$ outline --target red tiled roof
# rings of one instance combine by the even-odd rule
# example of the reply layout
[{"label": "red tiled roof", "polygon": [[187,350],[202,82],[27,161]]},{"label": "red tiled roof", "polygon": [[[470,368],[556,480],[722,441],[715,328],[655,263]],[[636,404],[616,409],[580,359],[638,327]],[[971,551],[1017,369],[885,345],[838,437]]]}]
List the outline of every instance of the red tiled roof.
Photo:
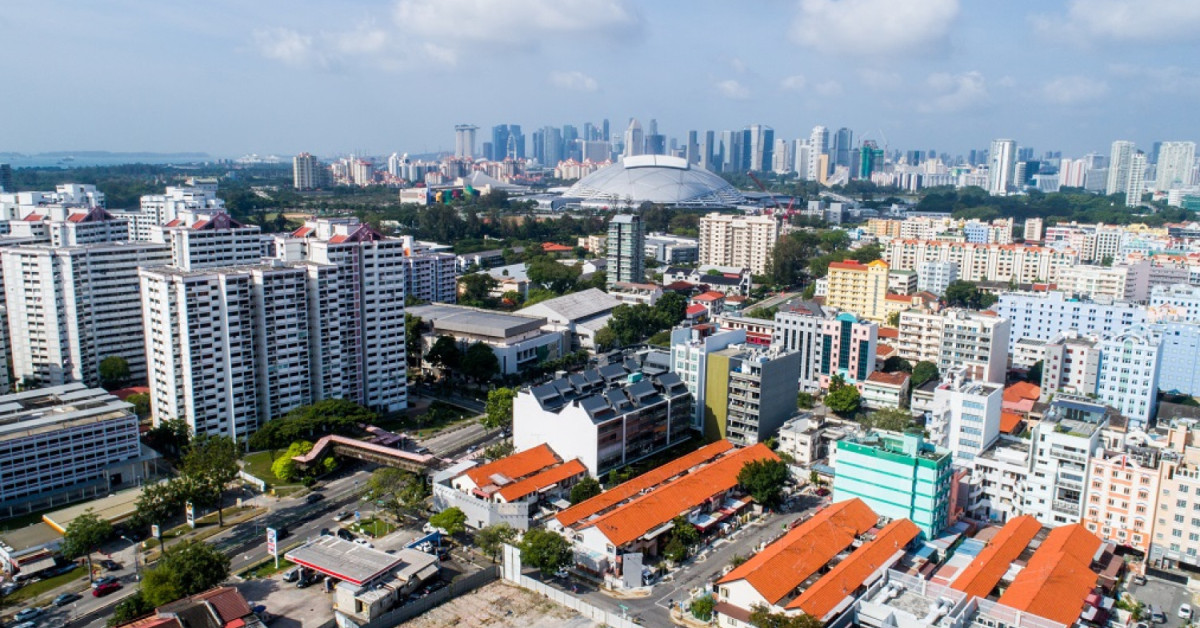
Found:
[{"label": "red tiled roof", "polygon": [[573,247],[547,242],[542,244],[542,250],[545,252],[569,252],[574,250]]},{"label": "red tiled roof", "polygon": [[305,237],[309,235],[315,231],[315,229],[311,227],[304,226],[299,228],[292,233],[292,237]]},{"label": "red tiled roof", "polygon": [[684,313],[688,316],[699,314],[708,310],[705,306],[699,304],[695,304],[687,307]]},{"label": "red tiled roof", "polygon": [[898,339],[899,333],[898,328],[883,326],[878,326],[878,339]]},{"label": "red tiled roof", "polygon": [[177,218],[170,221],[163,226],[167,227],[176,227],[182,225],[182,219]]},{"label": "red tiled roof", "polygon": [[831,505],[820,511],[754,556],[719,579],[718,585],[744,579],[761,595],[772,604],[777,603],[851,544],[855,538],[871,529],[878,521],[878,515],[858,497]]},{"label": "red tiled roof", "polygon": [[249,615],[252,611],[244,597],[234,587],[222,587],[193,596],[194,600],[208,602],[216,611],[222,621],[228,623]]},{"label": "red tiled roof", "polygon": [[884,343],[879,343],[877,346],[877,360],[881,358],[885,360],[895,354],[897,350],[891,345]]},{"label": "red tiled roof", "polygon": [[885,294],[885,300],[891,301],[904,302],[912,302],[912,295],[906,295],[891,293]]},{"label": "red tiled roof", "polygon": [[507,502],[513,502],[533,493],[555,485],[567,479],[587,473],[587,468],[576,458],[563,464],[537,473],[502,488],[497,493]]},{"label": "red tiled roof", "polygon": [[968,566],[960,572],[950,587],[977,597],[986,598],[1001,580],[1013,562],[1024,550],[1041,529],[1041,525],[1033,516],[1023,515],[1010,520],[1003,526]]},{"label": "red tiled roof", "polygon": [[26,216],[24,220],[26,221],[33,222],[40,221],[44,220],[45,216],[38,214],[31,214]]},{"label": "red tiled roof", "polygon": [[656,486],[701,464],[708,462],[734,448],[728,440],[719,440],[638,476],[596,496],[568,508],[557,514],[556,518],[561,525],[569,526],[610,508],[638,494],[642,491]]},{"label": "red tiled roof", "polygon": [[1003,400],[1006,402],[1016,402],[1028,399],[1037,400],[1040,396],[1040,387],[1029,382],[1017,382],[1004,389],[1003,394]]},{"label": "red tiled roof", "polygon": [[731,489],[737,485],[737,475],[746,464],[753,461],[778,460],[778,456],[764,444],[761,443],[733,452],[696,471],[664,485],[590,522],[590,526],[595,526],[617,548],[635,540],[655,528],[669,522],[681,513],[700,505],[706,500]]},{"label": "red tiled roof", "polygon": [[345,242],[348,238],[348,236],[339,234],[331,237],[329,241],[332,243],[341,243]]},{"label": "red tiled roof", "polygon": [[1099,575],[1091,569],[1091,560],[1101,543],[1100,539],[1078,523],[1053,529],[998,601],[1004,605],[1067,625],[1072,624],[1078,619],[1086,598],[1092,592]]},{"label": "red tiled roof", "polygon": [[492,476],[499,475],[513,482],[558,464],[560,460],[551,448],[546,443],[537,446],[478,467],[468,469],[465,473],[478,488],[493,484]]},{"label": "red tiled roof", "polygon": [[910,378],[908,374],[903,372],[885,373],[881,371],[873,371],[867,378],[867,380],[875,383],[899,387],[903,386]]},{"label": "red tiled roof", "polygon": [[750,621],[751,611],[741,608],[726,602],[717,602],[714,606],[714,613],[723,616],[729,617],[740,621],[749,625]]},{"label": "red tiled roof", "polygon": [[191,227],[193,229],[201,229],[205,227],[209,222],[205,220],[201,220],[192,224]]},{"label": "red tiled roof", "polygon": [[708,291],[693,297],[693,300],[698,301],[717,301],[725,298],[725,294],[715,291]]},{"label": "red tiled roof", "polygon": [[175,617],[169,617],[149,616],[126,624],[122,624],[120,628],[181,628],[181,625]]},{"label": "red tiled roof", "polygon": [[134,387],[129,387],[112,391],[111,393],[119,399],[124,400],[128,397],[135,394],[150,394],[150,388],[143,386],[136,386]]},{"label": "red tiled roof", "polygon": [[1002,412],[1001,419],[1000,430],[1005,433],[1009,434],[1013,434],[1023,420],[1022,416],[1018,414],[1009,412]]},{"label": "red tiled roof", "polygon": [[897,519],[888,524],[870,542],[863,544],[789,604],[788,609],[800,608],[807,614],[823,620],[836,609],[874,574],[890,562],[892,558],[920,534],[919,528],[908,519]]},{"label": "red tiled roof", "polygon": [[829,268],[847,269],[848,270],[864,271],[867,269],[867,265],[861,263],[853,260],[845,260],[847,261],[836,262],[832,262],[829,264]]},{"label": "red tiled roof", "polygon": [[86,213],[76,213],[70,215],[67,219],[69,222],[76,223],[82,222],[86,219],[87,215]]}]

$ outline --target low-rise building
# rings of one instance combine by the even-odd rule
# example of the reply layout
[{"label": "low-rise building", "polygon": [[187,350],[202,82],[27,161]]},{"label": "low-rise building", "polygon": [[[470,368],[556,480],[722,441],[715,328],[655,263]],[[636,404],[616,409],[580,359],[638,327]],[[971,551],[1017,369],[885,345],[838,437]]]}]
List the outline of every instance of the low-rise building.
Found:
[{"label": "low-rise building", "polygon": [[1058,391],[1078,395],[1089,395],[1095,393],[1099,374],[1100,354],[1097,337],[1083,336],[1073,330],[1067,330],[1056,335],[1044,344],[1043,373],[1040,394],[1040,401],[1045,402],[1051,399]]},{"label": "low-rise building", "polygon": [[654,284],[623,282],[616,282],[609,287],[608,294],[622,303],[632,305],[643,304],[649,306],[654,306],[663,294],[662,288]]},{"label": "low-rise building", "polygon": [[677,264],[695,264],[698,259],[699,245],[697,239],[658,233],[650,233],[645,236],[645,259],[653,259],[662,264],[672,265]]},{"label": "low-rise building", "polygon": [[556,331],[545,331],[546,318],[520,315],[446,304],[431,304],[411,307],[406,311],[429,325],[432,330],[426,335],[423,355],[439,336],[450,336],[464,349],[478,341],[490,347],[499,361],[501,374],[514,374],[526,367],[563,355],[563,335]]},{"label": "low-rise building", "polygon": [[1090,460],[1086,507],[1082,521],[1088,530],[1106,541],[1135,550],[1144,555],[1149,553],[1159,492],[1159,475],[1160,449],[1135,446],[1124,451],[1100,450]]},{"label": "low-rise building", "polygon": [[1026,478],[1022,512],[1035,516],[1044,525],[1053,526],[1079,522],[1083,515],[1087,485],[1087,471],[1091,455],[1102,444],[1102,432],[1110,423],[1115,412],[1086,398],[1061,394],[1052,401],[1043,418],[1032,429],[1030,475]]},{"label": "low-rise building", "polygon": [[1022,513],[1026,480],[1029,474],[1030,460],[1030,443],[1024,439],[1002,436],[996,443],[966,464],[970,471],[962,506],[964,512],[970,519],[1000,523],[1008,521]]},{"label": "low-rise building", "polygon": [[795,412],[798,394],[796,375],[800,369],[800,354],[779,347],[759,348],[749,345],[732,345],[708,354],[704,385],[704,434],[707,439],[727,439],[739,445],[753,444],[774,436],[781,425]]},{"label": "low-rise building", "polygon": [[630,372],[622,364],[611,364],[518,391],[513,403],[513,442],[516,450],[522,451],[545,443],[565,459],[579,458],[592,476],[598,476],[650,456],[692,437],[693,398],[676,373],[666,373],[648,377],[639,372]]},{"label": "low-rise building", "polygon": [[885,373],[880,371],[874,371],[860,384],[861,396],[861,402],[864,407],[871,409],[900,408],[908,405],[910,375],[906,373],[900,372]]},{"label": "low-rise building", "polygon": [[613,309],[622,302],[598,289],[593,288],[547,300],[517,311],[517,315],[541,317],[546,321],[542,328],[546,331],[562,333],[568,350],[595,349],[595,334],[606,325]]},{"label": "low-rise building", "polygon": [[931,260],[918,265],[916,269],[918,277],[917,290],[926,291],[938,296],[943,296],[949,285],[958,279],[958,265],[953,262],[946,262]]},{"label": "low-rise building", "polygon": [[948,524],[951,487],[951,451],[926,442],[920,432],[900,433],[874,431],[838,441],[832,456],[835,477],[833,487],[833,503],[859,497],[878,514],[894,519],[906,518],[913,521],[927,538],[932,538]]}]

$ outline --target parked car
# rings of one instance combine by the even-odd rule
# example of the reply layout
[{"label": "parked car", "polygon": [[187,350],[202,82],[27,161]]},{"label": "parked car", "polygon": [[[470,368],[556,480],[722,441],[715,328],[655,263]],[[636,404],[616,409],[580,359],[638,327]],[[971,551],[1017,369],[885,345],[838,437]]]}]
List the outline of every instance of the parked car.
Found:
[{"label": "parked car", "polygon": [[1147,581],[1145,576],[1141,574],[1134,574],[1131,579],[1131,583],[1139,585],[1145,585]]},{"label": "parked car", "polygon": [[448,535],[446,531],[440,528],[436,527],[431,524],[427,522],[423,525],[422,530],[427,534],[431,534],[437,532],[443,535]]},{"label": "parked car", "polygon": [[339,512],[332,518],[336,522],[340,522],[345,520],[351,517],[352,513],[348,511],[344,510]]},{"label": "parked car", "polygon": [[360,545],[370,548],[374,548],[373,544],[363,538],[356,538],[353,542]]},{"label": "parked car", "polygon": [[306,502],[310,504],[315,503],[324,499],[324,495],[320,493],[310,493],[306,498]]},{"label": "parked car", "polygon": [[24,621],[30,621],[39,617],[44,613],[43,609],[39,607],[32,607],[21,610],[14,615],[14,620],[19,622]]},{"label": "parked car", "polygon": [[60,607],[73,602],[81,598],[81,596],[75,593],[63,593],[54,598],[52,604],[57,607]]},{"label": "parked car", "polygon": [[333,533],[330,528],[322,528],[319,533],[320,536],[331,536],[334,534]]},{"label": "parked car", "polygon": [[302,568],[298,567],[285,573],[282,579],[286,582],[295,582],[300,578],[301,574]]},{"label": "parked car", "polygon": [[6,596],[11,594],[19,589],[22,585],[16,582],[7,582],[0,586],[0,593]]},{"label": "parked car", "polygon": [[116,581],[112,581],[101,585],[98,587],[93,588],[92,593],[94,597],[102,597],[112,593],[120,589],[122,585]]},{"label": "parked car", "polygon": [[20,622],[12,625],[8,628],[35,628],[37,624],[33,621],[26,621],[24,622]]},{"label": "parked car", "polygon": [[1151,621],[1154,623],[1166,623],[1166,616],[1161,607],[1154,605],[1150,605],[1148,609]]},{"label": "parked car", "polygon": [[121,569],[122,565],[110,559],[107,559],[100,561],[100,565],[108,571],[117,571]]},{"label": "parked car", "polygon": [[344,528],[339,528],[336,532],[336,536],[344,540],[351,541],[355,540],[356,537],[350,532]]},{"label": "parked car", "polygon": [[1185,603],[1179,607],[1178,612],[1178,616],[1186,621],[1190,621],[1192,616],[1192,609],[1190,605]]},{"label": "parked car", "polygon": [[94,580],[91,586],[93,590],[103,586],[112,583],[118,583],[118,578],[111,576],[107,576]]}]

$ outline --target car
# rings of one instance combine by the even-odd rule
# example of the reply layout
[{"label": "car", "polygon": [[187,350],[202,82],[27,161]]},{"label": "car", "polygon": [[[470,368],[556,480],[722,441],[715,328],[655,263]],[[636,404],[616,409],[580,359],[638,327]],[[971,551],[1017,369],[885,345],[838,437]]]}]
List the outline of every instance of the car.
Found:
[{"label": "car", "polygon": [[1145,622],[1137,622],[1134,626],[1134,628],[1150,628],[1150,624],[1149,624]]},{"label": "car", "polygon": [[1185,603],[1179,607],[1177,615],[1181,618],[1190,621],[1192,614],[1192,609],[1190,605]]},{"label": "car", "polygon": [[101,566],[105,568],[108,571],[117,571],[121,569],[122,565],[110,559],[106,559],[101,561],[100,562]]},{"label": "car", "polygon": [[373,544],[363,538],[356,538],[353,542],[360,545],[370,548],[374,548]]},{"label": "car", "polygon": [[302,568],[298,567],[289,571],[284,574],[283,579],[286,582],[295,582],[300,578],[301,574]]},{"label": "car", "polygon": [[333,517],[333,521],[338,522],[344,521],[353,515],[348,511],[344,510],[339,512]]},{"label": "car", "polygon": [[296,584],[296,588],[301,589],[306,588],[313,583],[312,579],[306,577],[302,577],[298,579]]},{"label": "car", "polygon": [[427,522],[423,525],[422,530],[427,534],[431,534],[437,532],[443,535],[447,535],[446,531],[431,524]]},{"label": "car", "polygon": [[324,495],[320,493],[310,493],[306,498],[306,502],[310,504],[315,503],[324,499]]},{"label": "car", "polygon": [[281,540],[286,538],[290,536],[290,529],[286,526],[282,526],[276,529],[276,536],[277,540]]},{"label": "car", "polygon": [[118,583],[118,578],[111,576],[106,576],[95,580],[91,585],[92,589],[96,589],[102,586],[112,583]]},{"label": "car", "polygon": [[337,537],[347,541],[353,541],[356,537],[350,532],[344,528],[339,528],[336,532]]},{"label": "car", "polygon": [[33,621],[26,621],[24,622],[20,622],[12,625],[8,628],[35,628],[37,624]]},{"label": "car", "polygon": [[1166,623],[1166,616],[1161,607],[1152,604],[1148,608],[1150,618],[1152,623]]},{"label": "car", "polygon": [[92,593],[93,597],[102,597],[112,593],[120,589],[122,586],[119,582],[113,581],[112,582],[108,582],[98,587],[93,588]]},{"label": "car", "polygon": [[1131,581],[1132,583],[1138,585],[1145,585],[1147,581],[1145,576],[1141,574],[1136,574],[1136,573],[1132,576]]},{"label": "car", "polygon": [[60,607],[75,601],[81,598],[80,595],[73,593],[63,593],[53,599],[52,604],[57,607]]},{"label": "car", "polygon": [[11,594],[19,589],[22,585],[16,582],[7,582],[0,586],[0,593],[6,596]]},{"label": "car", "polygon": [[44,612],[42,608],[36,607],[32,607],[21,610],[14,615],[14,620],[19,622],[24,621],[29,621],[41,616]]},{"label": "car", "polygon": [[332,536],[333,532],[328,528],[321,528],[320,533],[319,531],[319,536]]}]

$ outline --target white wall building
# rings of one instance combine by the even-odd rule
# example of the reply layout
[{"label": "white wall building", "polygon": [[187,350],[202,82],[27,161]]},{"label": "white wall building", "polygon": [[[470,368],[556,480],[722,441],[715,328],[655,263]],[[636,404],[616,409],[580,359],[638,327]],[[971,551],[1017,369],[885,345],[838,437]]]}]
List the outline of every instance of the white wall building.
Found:
[{"label": "white wall building", "polygon": [[677,375],[694,398],[694,407],[693,428],[703,431],[708,354],[722,350],[734,345],[744,344],[746,340],[746,330],[719,330],[704,336],[700,329],[683,327],[671,331],[671,347],[670,370]]},{"label": "white wall building", "polygon": [[934,408],[927,420],[931,441],[950,450],[957,461],[971,460],[990,447],[999,436],[1000,431],[1003,385],[972,380],[965,367],[959,367],[947,372],[934,392]]},{"label": "white wall building", "polygon": [[[1126,302],[1104,302],[1074,299],[1059,291],[1045,292],[1010,292],[1002,293],[999,300],[991,309],[1011,322],[1009,352],[1012,352],[1013,343],[1020,338],[1051,339],[1054,335],[1075,328],[1080,334],[1104,336],[1121,333],[1132,325],[1146,323],[1146,307]],[[1196,308],[1200,311],[1200,291],[1197,291]]]},{"label": "white wall building", "polygon": [[917,290],[926,291],[938,296],[942,296],[950,284],[958,279],[958,266],[953,262],[927,261],[919,265],[916,270],[918,278],[917,283]]},{"label": "white wall building", "polygon": [[1006,374],[1010,324],[1007,318],[960,309],[953,309],[938,313],[928,313],[912,310],[901,312],[897,347],[898,355],[912,362],[929,361],[938,365],[939,372],[944,373],[960,367],[967,367],[971,378],[994,383],[1003,383]]},{"label": "white wall building", "polygon": [[1099,374],[1100,356],[1099,339],[1094,336],[1084,336],[1073,330],[1067,330],[1056,335],[1044,345],[1043,373],[1040,390],[1040,401],[1045,402],[1051,399],[1059,391],[1083,396],[1095,394]]},{"label": "white wall building", "polygon": [[1022,508],[1023,514],[1031,514],[1045,526],[1055,527],[1081,521],[1086,489],[1088,464],[1090,457],[1102,443],[1101,432],[1108,426],[1111,415],[1103,405],[1096,404],[1083,397],[1060,396],[1053,401],[1044,418],[1033,427],[1030,443],[1032,457],[1029,474],[1026,480]]},{"label": "white wall building", "polygon": [[736,216],[727,214],[711,213],[699,219],[699,263],[720,266],[731,266],[750,269],[753,274],[765,274],[768,258],[780,233],[780,224],[778,218],[771,216]]},{"label": "white wall building", "polygon": [[1098,399],[1128,417],[1130,426],[1146,428],[1155,414],[1158,389],[1161,337],[1157,331],[1143,327],[1134,327],[1123,333],[1105,338],[1099,343],[1100,359],[1096,393]]}]

